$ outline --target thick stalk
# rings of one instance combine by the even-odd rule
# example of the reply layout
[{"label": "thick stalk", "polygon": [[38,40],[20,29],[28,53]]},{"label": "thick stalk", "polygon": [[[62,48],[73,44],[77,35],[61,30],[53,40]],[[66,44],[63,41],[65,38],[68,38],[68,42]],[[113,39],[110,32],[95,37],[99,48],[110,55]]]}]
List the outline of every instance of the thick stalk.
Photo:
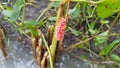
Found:
[{"label": "thick stalk", "polygon": [[[57,42],[55,34],[56,34],[56,30],[54,31],[54,35],[52,40],[51,49],[51,53],[54,60],[54,57],[57,45]],[[56,25],[55,23],[56,26],[55,27],[56,29],[56,27],[57,26],[59,21],[62,14],[62,7],[61,4],[58,10],[57,17]]]},{"label": "thick stalk", "polygon": [[[57,48],[58,50],[57,49],[56,61],[58,60],[60,52],[61,52],[62,44],[64,37],[63,38],[63,39],[59,41],[59,43]],[[65,18],[67,22],[68,19],[68,12],[69,12],[70,0],[68,0],[67,3],[67,8]]]},{"label": "thick stalk", "polygon": [[[66,4],[68,0],[63,0],[65,1],[61,1],[58,11],[57,16],[57,20],[55,26],[55,28],[56,28],[62,15],[64,5]],[[53,60],[54,62],[55,51],[56,53],[57,44],[56,35],[55,37],[56,33],[56,29],[55,29],[54,34],[52,41],[51,48],[51,52]]]}]

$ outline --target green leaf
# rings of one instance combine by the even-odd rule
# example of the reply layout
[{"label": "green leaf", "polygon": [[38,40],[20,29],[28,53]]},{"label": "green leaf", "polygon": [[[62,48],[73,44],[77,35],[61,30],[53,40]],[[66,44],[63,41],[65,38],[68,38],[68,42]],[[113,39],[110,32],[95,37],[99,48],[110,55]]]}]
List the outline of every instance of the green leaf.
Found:
[{"label": "green leaf", "polygon": [[28,28],[30,29],[33,36],[33,37],[37,37],[38,36],[38,32],[35,28],[35,27],[31,25],[27,25]]},{"label": "green leaf", "polygon": [[40,26],[44,25],[44,22],[43,21],[39,21],[40,24],[38,25]]},{"label": "green leaf", "polygon": [[89,29],[90,33],[92,34],[96,34],[96,31],[92,29]]},{"label": "green leaf", "polygon": [[56,21],[57,19],[57,17],[49,17],[48,20],[52,21]]},{"label": "green leaf", "polygon": [[78,45],[77,48],[84,48],[86,46],[90,45],[89,42],[86,42],[86,43]]},{"label": "green leaf", "polygon": [[31,25],[36,26],[40,24],[38,21],[34,20],[27,20],[23,23],[26,25]]},{"label": "green leaf", "polygon": [[90,23],[90,25],[89,29],[94,29],[96,22],[97,21],[92,21],[94,22]]},{"label": "green leaf", "polygon": [[17,0],[13,6],[12,10],[12,14],[10,16],[10,22],[14,22],[19,18],[21,10],[23,6],[24,2],[24,0]]},{"label": "green leaf", "polygon": [[54,2],[52,6],[56,8],[58,8],[60,4],[60,2]]},{"label": "green leaf", "polygon": [[84,55],[80,55],[80,56],[82,59],[86,59],[87,57]]},{"label": "green leaf", "polygon": [[38,36],[38,32],[36,28],[36,26],[42,26],[43,24],[43,22],[41,21],[39,22],[35,20],[28,20],[24,21],[24,23],[20,25],[20,28],[25,30],[26,28],[28,32],[30,29],[31,34],[32,32],[33,37],[37,37]]},{"label": "green leaf", "polygon": [[115,60],[120,62],[120,57],[118,55],[112,54],[109,56],[111,57]]},{"label": "green leaf", "polygon": [[107,24],[110,22],[107,20],[101,20],[101,24],[104,24],[102,25]]},{"label": "green leaf", "polygon": [[35,20],[26,20],[21,26],[22,28],[20,29],[24,29],[28,28],[31,32],[31,35],[32,33],[33,37],[37,37],[38,36],[38,32],[36,28],[37,24],[39,26],[41,26],[41,22],[39,22]]},{"label": "green leaf", "polygon": [[82,45],[78,45],[77,48],[84,48],[85,46],[85,44],[80,44]]},{"label": "green leaf", "polygon": [[67,13],[72,15],[72,18],[74,18],[78,16],[79,16],[80,12],[80,4],[78,2],[74,8],[69,10],[70,11]]},{"label": "green leaf", "polygon": [[[98,7],[97,7],[97,12],[99,17],[101,17],[101,18],[105,18],[109,16],[112,15],[113,11],[112,9],[106,8],[106,6],[108,7],[107,5],[105,6],[105,5],[98,5]],[[110,7],[110,6],[109,6]]]},{"label": "green leaf", "polygon": [[78,36],[79,35],[77,30],[73,29],[74,28],[69,27],[70,31],[76,36]]},{"label": "green leaf", "polygon": [[120,5],[120,0],[105,0],[101,2],[97,5],[97,10],[96,10],[99,17],[104,18],[106,18],[113,14],[115,11],[116,10],[118,9],[118,2]]},{"label": "green leaf", "polygon": [[71,14],[75,12],[76,11],[76,7],[72,8],[74,9],[69,9],[68,15],[69,14]]},{"label": "green leaf", "polygon": [[107,41],[108,37],[107,38],[108,34],[108,31],[106,31],[102,33],[97,36],[94,41],[95,41],[95,46],[98,46],[103,43]]},{"label": "green leaf", "polygon": [[120,42],[119,40],[116,40],[114,41],[110,44],[107,46],[106,46],[100,51],[100,55],[105,55],[109,54],[110,50],[118,43]]},{"label": "green leaf", "polygon": [[8,10],[3,10],[3,12],[1,12],[5,15],[4,16],[10,17],[12,13],[12,11]]},{"label": "green leaf", "polygon": [[117,61],[119,61],[120,63],[120,57],[119,56],[115,54],[111,54],[110,57],[111,57]]}]

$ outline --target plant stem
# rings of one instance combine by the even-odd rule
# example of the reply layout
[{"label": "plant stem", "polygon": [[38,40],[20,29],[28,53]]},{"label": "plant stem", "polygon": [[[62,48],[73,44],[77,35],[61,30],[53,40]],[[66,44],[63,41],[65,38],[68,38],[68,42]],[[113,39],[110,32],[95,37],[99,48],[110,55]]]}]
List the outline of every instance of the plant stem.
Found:
[{"label": "plant stem", "polygon": [[93,17],[93,15],[95,12],[97,6],[94,6],[93,10],[90,16],[91,17]]},{"label": "plant stem", "polygon": [[40,14],[36,20],[38,21],[44,14],[45,12],[46,14],[46,10],[47,11],[52,7],[53,3],[54,2],[50,3],[46,9]]},{"label": "plant stem", "polygon": [[68,0],[66,13],[65,17],[66,21],[68,19],[68,15],[70,4],[70,0]]},{"label": "plant stem", "polygon": [[[56,48],[58,48],[56,58],[56,62],[58,58],[61,51],[62,45],[62,44],[64,37],[63,38],[63,39],[59,41],[58,47]],[[65,18],[67,22],[68,16],[69,8],[70,4],[70,0],[68,0],[66,13]]]},{"label": "plant stem", "polygon": [[69,47],[64,49],[65,50],[70,50],[76,47],[81,44],[86,43],[86,42],[91,40],[95,37],[94,36],[92,37],[87,39],[83,41],[77,42],[79,43],[74,44]]},{"label": "plant stem", "polygon": [[[55,27],[56,28],[59,22],[59,21],[62,16],[63,8],[65,4],[66,4],[68,0],[63,0],[65,1],[61,1],[60,4],[57,15],[57,20],[55,26]],[[54,60],[55,54],[57,46],[56,33],[56,29],[55,28],[54,34],[52,41],[51,47],[51,51],[53,59],[54,62]]]},{"label": "plant stem", "polygon": [[49,49],[47,41],[45,39],[44,35],[42,33],[43,41],[46,47],[50,57],[49,59],[50,61],[50,68],[54,68],[53,65],[53,60],[50,49]]},{"label": "plant stem", "polygon": [[110,52],[111,53],[115,51],[120,45],[120,42],[118,45],[113,48]]},{"label": "plant stem", "polygon": [[116,22],[120,15],[120,11],[110,26],[110,29],[109,27],[108,32],[110,32],[110,31]]},{"label": "plant stem", "polygon": [[26,4],[25,0],[24,0],[24,4],[23,8],[22,17],[21,23],[24,23],[25,13],[26,8]]},{"label": "plant stem", "polygon": [[[54,57],[57,45],[57,41],[55,36],[56,34],[56,29],[54,32],[53,40],[52,38],[51,50],[52,56],[54,60]],[[62,6],[60,6],[58,10],[57,16],[57,20],[55,26],[56,24],[55,29],[56,27],[57,26],[61,16],[62,16]]]},{"label": "plant stem", "polygon": [[94,55],[98,57],[101,57],[93,51],[85,47],[85,49]]},{"label": "plant stem", "polygon": [[2,52],[4,57],[8,56],[7,55],[7,53],[5,49],[6,48],[4,42],[4,34],[2,29],[0,25],[0,48]]}]

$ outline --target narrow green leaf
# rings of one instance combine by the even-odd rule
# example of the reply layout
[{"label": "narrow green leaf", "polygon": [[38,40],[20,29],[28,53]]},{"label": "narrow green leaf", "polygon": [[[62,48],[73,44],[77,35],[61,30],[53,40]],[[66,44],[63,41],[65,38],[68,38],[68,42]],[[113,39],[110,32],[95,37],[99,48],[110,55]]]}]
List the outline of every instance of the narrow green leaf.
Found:
[{"label": "narrow green leaf", "polygon": [[3,12],[1,12],[5,15],[4,16],[10,17],[12,13],[12,11],[8,10],[3,10]]},{"label": "narrow green leaf", "polygon": [[48,20],[52,21],[56,21],[57,19],[57,17],[49,17]]},{"label": "narrow green leaf", "polygon": [[35,29],[36,28],[31,25],[28,25],[29,30],[30,29],[33,36],[33,37],[37,37],[38,35],[38,31]]},{"label": "narrow green leaf", "polygon": [[70,31],[76,36],[78,36],[79,35],[77,30],[73,29],[74,28],[69,27]]},{"label": "narrow green leaf", "polygon": [[107,41],[108,37],[107,38],[108,34],[108,31],[106,31],[102,33],[97,36],[94,41],[95,41],[95,46],[98,46],[103,43]]},{"label": "narrow green leaf", "polygon": [[94,22],[90,23],[90,25],[89,29],[94,29],[96,22],[97,21],[92,21]]},{"label": "narrow green leaf", "polygon": [[111,54],[110,57],[111,57],[115,60],[120,62],[120,57],[119,56],[115,54]]},{"label": "narrow green leaf", "polygon": [[71,14],[75,12],[76,10],[76,8],[72,8],[74,9],[69,9],[68,15],[69,14]]},{"label": "narrow green leaf", "polygon": [[34,20],[27,20],[23,23],[26,25],[31,25],[36,26],[40,24],[38,21]]},{"label": "narrow green leaf", "polygon": [[72,9],[70,9],[68,13],[71,14],[72,18],[74,18],[78,16],[79,16],[80,12],[80,4],[78,2],[75,7]]},{"label": "narrow green leaf", "polygon": [[92,29],[89,29],[90,33],[92,34],[96,34],[96,31]]},{"label": "narrow green leaf", "polygon": [[78,44],[77,48],[84,48],[86,46],[83,44],[79,45]]},{"label": "narrow green leaf", "polygon": [[60,4],[60,2],[54,2],[52,6],[56,8],[58,8]]},{"label": "narrow green leaf", "polygon": [[119,40],[116,40],[114,41],[110,44],[107,46],[106,46],[100,51],[100,55],[105,55],[109,54],[110,50],[118,43],[120,42]]},{"label": "narrow green leaf", "polygon": [[14,22],[15,21],[19,18],[22,7],[24,3],[24,0],[17,0],[13,6],[12,10],[12,14],[10,16],[10,22]]},{"label": "narrow green leaf", "polygon": [[102,25],[107,24],[110,22],[107,20],[101,20],[101,24],[104,24]]},{"label": "narrow green leaf", "polygon": [[31,24],[26,24],[24,23],[18,27],[20,27],[20,29],[25,30],[27,29],[27,31],[31,30],[30,31],[33,37],[37,37],[38,36],[38,32],[35,26]]}]

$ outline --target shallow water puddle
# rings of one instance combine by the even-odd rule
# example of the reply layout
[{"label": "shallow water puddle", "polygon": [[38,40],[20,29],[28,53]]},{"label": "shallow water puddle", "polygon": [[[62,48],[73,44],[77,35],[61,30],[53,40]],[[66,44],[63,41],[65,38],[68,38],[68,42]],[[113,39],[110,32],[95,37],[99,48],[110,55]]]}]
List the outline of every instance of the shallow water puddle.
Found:
[{"label": "shallow water puddle", "polygon": [[87,63],[79,59],[74,57],[68,53],[64,52],[64,54],[63,52],[59,59],[59,63],[56,64],[56,66],[58,66],[60,68],[90,68],[90,64]]},{"label": "shallow water puddle", "polygon": [[[9,46],[7,46],[8,54],[9,56],[5,59],[2,55],[2,53],[0,53],[0,59],[1,57],[0,62],[0,68],[41,68],[37,66],[39,65],[37,65],[33,56],[32,47],[29,45],[24,45],[21,43],[17,41],[10,41],[9,44]],[[62,52],[58,61],[59,62],[55,64],[55,68],[94,68],[94,67],[90,65],[90,64],[83,61],[74,57],[68,53],[66,52]]]},{"label": "shallow water puddle", "polygon": [[10,41],[10,45],[7,47],[9,48],[8,51],[8,56],[5,60],[1,53],[0,54],[0,59],[1,57],[0,62],[0,68],[38,68],[38,67],[35,62],[35,60],[33,56],[33,53],[30,47],[26,47],[26,44],[25,46],[20,43],[16,41]]}]

